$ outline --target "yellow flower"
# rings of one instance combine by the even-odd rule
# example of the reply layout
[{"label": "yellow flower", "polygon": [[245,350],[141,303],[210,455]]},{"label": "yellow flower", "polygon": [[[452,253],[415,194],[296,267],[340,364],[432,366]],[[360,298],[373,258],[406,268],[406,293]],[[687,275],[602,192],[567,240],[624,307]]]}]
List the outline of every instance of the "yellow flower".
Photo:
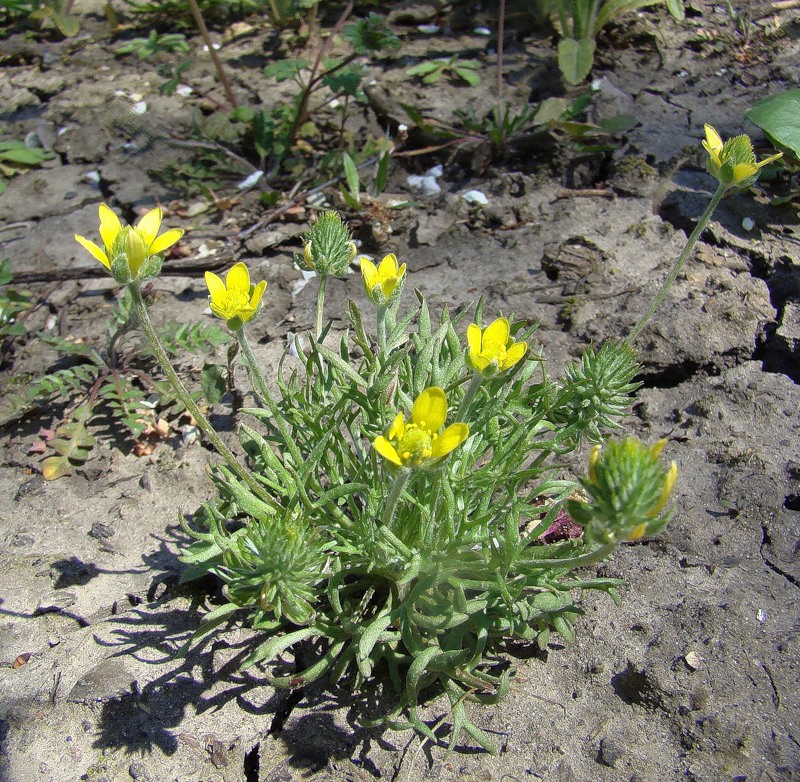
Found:
[{"label": "yellow flower", "polygon": [[395,254],[391,253],[385,256],[378,267],[365,257],[361,256],[360,265],[366,294],[376,306],[384,306],[401,292],[406,270],[406,263],[399,266]]},{"label": "yellow flower", "polygon": [[154,276],[160,269],[162,259],[150,261],[180,240],[184,233],[183,229],[170,229],[158,237],[163,215],[161,208],[155,208],[144,215],[135,226],[123,226],[115,213],[105,203],[99,206],[100,232],[103,248],[82,236],[76,234],[74,238],[97,260],[107,268],[118,281],[123,282]]},{"label": "yellow flower", "polygon": [[510,335],[510,328],[509,321],[502,316],[482,330],[475,324],[470,325],[467,330],[467,338],[468,346],[466,359],[469,367],[475,371],[489,377],[512,368],[523,358],[527,350],[527,342],[514,342]]},{"label": "yellow flower", "polygon": [[402,413],[398,414],[385,435],[378,436],[373,444],[377,452],[395,466],[405,468],[416,468],[443,458],[465,441],[469,434],[469,426],[465,423],[454,423],[442,431],[447,415],[447,398],[441,387],[431,387],[424,390],[414,402],[410,422],[406,423]]},{"label": "yellow flower", "polygon": [[205,280],[210,293],[209,302],[212,313],[225,320],[230,328],[237,329],[256,315],[262,297],[267,285],[266,281],[262,281],[255,285],[251,285],[249,271],[245,263],[239,262],[230,269],[226,276],[225,283],[218,275],[207,271],[205,275]]},{"label": "yellow flower", "polygon": [[747,188],[754,184],[762,167],[780,158],[783,153],[778,153],[758,162],[754,153],[751,140],[745,135],[736,136],[724,142],[715,129],[706,123],[705,128],[706,139],[701,143],[709,155],[706,163],[708,172],[728,188],[738,187]]}]

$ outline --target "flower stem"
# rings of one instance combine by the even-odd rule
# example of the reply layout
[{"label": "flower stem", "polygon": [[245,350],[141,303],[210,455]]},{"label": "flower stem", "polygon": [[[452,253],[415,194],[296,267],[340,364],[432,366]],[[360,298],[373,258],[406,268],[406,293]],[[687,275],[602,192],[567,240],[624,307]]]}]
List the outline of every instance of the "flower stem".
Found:
[{"label": "flower stem", "polygon": [[640,319],[625,340],[631,346],[641,331],[650,319],[663,300],[691,252],[696,242],[706,227],[712,215],[729,186],[720,183],[716,191],[690,236],[684,248],[667,278],[651,303],[648,309]]},{"label": "flower stem", "polygon": [[473,372],[472,378],[459,407],[458,411],[456,415],[456,420],[461,421],[465,421],[469,409],[483,381],[483,375],[479,372]]},{"label": "flower stem", "polygon": [[387,334],[387,323],[386,323],[388,307],[385,305],[377,307],[376,319],[377,331],[377,337],[379,352],[381,357],[385,357],[386,352]]},{"label": "flower stem", "polygon": [[234,455],[222,441],[218,434],[192,397],[176,373],[153,326],[141,295],[139,284],[135,281],[128,286],[137,320],[158,362],[181,401],[211,443],[233,472],[246,483],[249,488],[261,499],[271,506],[276,507],[275,501],[243,466],[238,461]]},{"label": "flower stem", "polygon": [[323,326],[323,316],[325,295],[327,279],[328,274],[321,274],[317,298],[316,315],[316,337],[319,341]]},{"label": "flower stem", "polygon": [[389,527],[393,519],[397,503],[407,483],[411,473],[406,469],[402,469],[396,478],[393,486],[387,499],[382,519],[383,526]]},{"label": "flower stem", "polygon": [[247,365],[251,382],[258,397],[268,408],[274,420],[285,446],[294,458],[297,465],[302,464],[302,458],[299,450],[291,435],[286,422],[269,390],[262,372],[258,366],[243,325],[235,332]]}]

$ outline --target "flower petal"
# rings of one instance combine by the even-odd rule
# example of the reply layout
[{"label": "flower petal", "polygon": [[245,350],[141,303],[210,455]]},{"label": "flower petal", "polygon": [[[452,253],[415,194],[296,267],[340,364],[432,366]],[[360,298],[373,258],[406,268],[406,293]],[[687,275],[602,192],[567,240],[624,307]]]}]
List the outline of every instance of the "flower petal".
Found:
[{"label": "flower petal", "polygon": [[389,429],[387,437],[391,440],[395,440],[399,439],[403,436],[405,429],[405,420],[402,413],[398,413]]},{"label": "flower petal", "polygon": [[467,333],[467,342],[471,357],[474,361],[479,355],[481,351],[481,339],[482,333],[480,327],[473,323],[468,326]]},{"label": "flower petal", "polygon": [[184,234],[184,229],[170,229],[152,242],[149,249],[150,253],[155,255],[161,253],[179,241]]},{"label": "flower petal", "polygon": [[205,275],[205,281],[209,291],[213,303],[219,306],[227,299],[227,293],[225,285],[221,278],[212,272],[206,270]]},{"label": "flower petal", "polygon": [[117,215],[105,204],[99,205],[100,231],[101,238],[107,251],[111,249],[116,238],[122,228],[121,223]]},{"label": "flower petal", "polygon": [[719,153],[723,147],[723,141],[715,129],[710,124],[705,124],[704,128],[706,136],[706,140],[702,145],[711,153]]},{"label": "flower petal", "polygon": [[440,458],[447,455],[467,439],[469,435],[469,426],[465,423],[454,423],[447,427],[443,433],[433,442],[432,449],[432,458]]},{"label": "flower petal", "polygon": [[491,346],[501,346],[505,348],[509,340],[510,329],[509,322],[506,318],[502,317],[497,319],[483,330],[482,341],[482,350],[485,351]]},{"label": "flower petal", "polygon": [[437,434],[444,424],[447,414],[447,400],[444,390],[439,387],[429,387],[419,395],[414,403],[412,411],[412,421],[423,429]]},{"label": "flower petal", "polygon": [[156,207],[145,214],[138,222],[135,228],[142,237],[146,247],[150,248],[157,236],[161,225],[163,214],[160,208]]},{"label": "flower petal", "polygon": [[379,277],[386,277],[397,276],[398,268],[398,262],[395,254],[390,253],[383,258],[378,268]]},{"label": "flower petal", "polygon": [[373,446],[377,452],[391,463],[399,467],[403,466],[402,461],[394,446],[384,437],[381,435],[376,438],[373,443]]},{"label": "flower petal", "polygon": [[82,236],[74,235],[75,240],[85,248],[91,255],[108,269],[110,270],[111,266],[110,261],[107,255],[98,245]]},{"label": "flower petal", "polygon": [[508,350],[500,368],[503,370],[509,369],[518,363],[523,358],[527,351],[527,343],[523,342],[519,342],[513,344]]},{"label": "flower petal", "polygon": [[267,282],[263,280],[256,285],[250,298],[250,306],[257,310],[260,303],[262,297],[267,286]]},{"label": "flower petal", "polygon": [[377,267],[368,259],[362,256],[360,260],[360,267],[366,291],[372,291],[376,284],[379,273]]},{"label": "flower petal", "polygon": [[238,262],[230,269],[226,276],[226,287],[228,291],[240,293],[249,298],[250,294],[250,277],[248,267],[242,262]]},{"label": "flower petal", "polygon": [[732,174],[733,182],[734,184],[742,182],[757,174],[758,168],[755,164],[747,162],[734,164]]}]

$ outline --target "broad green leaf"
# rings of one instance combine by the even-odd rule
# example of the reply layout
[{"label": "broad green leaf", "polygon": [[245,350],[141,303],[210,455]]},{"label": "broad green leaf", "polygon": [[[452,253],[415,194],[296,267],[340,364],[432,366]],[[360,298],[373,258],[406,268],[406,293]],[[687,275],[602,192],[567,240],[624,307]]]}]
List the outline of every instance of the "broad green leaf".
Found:
[{"label": "broad green leaf", "polygon": [[440,60],[431,60],[420,63],[407,69],[406,73],[410,76],[423,76],[441,69],[445,65],[447,61],[439,59]]},{"label": "broad green leaf", "polygon": [[786,147],[793,152],[794,156],[800,158],[800,87],[768,97],[761,101],[754,107],[745,113],[745,117],[763,130],[771,140],[778,146]]},{"label": "broad green leaf", "polygon": [[474,71],[468,68],[458,67],[454,68],[455,73],[459,76],[471,86],[478,86],[480,83],[480,76]]},{"label": "broad green leaf", "polygon": [[264,75],[269,78],[275,78],[276,81],[281,82],[293,78],[304,69],[311,65],[311,60],[297,58],[282,60],[272,63],[264,68]]},{"label": "broad green leaf", "polygon": [[551,97],[543,101],[539,106],[533,118],[533,123],[538,125],[549,124],[547,123],[558,121],[562,116],[569,106],[569,101],[563,98],[555,97]]},{"label": "broad green leaf", "polygon": [[566,80],[571,84],[576,85],[583,81],[591,71],[596,44],[594,40],[586,38],[579,40],[564,38],[558,42],[558,61],[559,67]]},{"label": "broad green leaf", "polygon": [[218,365],[212,364],[205,364],[201,372],[200,381],[201,386],[205,398],[209,404],[218,404],[226,393],[226,382],[221,369]]},{"label": "broad green leaf", "polygon": [[677,21],[684,21],[685,17],[685,9],[682,0],[666,0],[666,4],[669,12]]},{"label": "broad green leaf", "polygon": [[353,197],[355,201],[359,202],[360,182],[357,168],[351,156],[347,152],[343,152],[343,165],[346,177],[349,192]]}]

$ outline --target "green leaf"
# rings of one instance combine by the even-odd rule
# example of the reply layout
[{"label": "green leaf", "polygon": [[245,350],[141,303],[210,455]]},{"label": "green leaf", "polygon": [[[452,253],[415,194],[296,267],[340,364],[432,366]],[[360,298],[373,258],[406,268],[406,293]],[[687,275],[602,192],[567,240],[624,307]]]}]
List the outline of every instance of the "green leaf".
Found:
[{"label": "green leaf", "polygon": [[795,157],[800,158],[800,88],[795,88],[769,97],[759,102],[745,114],[746,118],[762,129],[778,148],[784,147],[792,151]]},{"label": "green leaf", "polygon": [[[6,142],[6,149],[0,144],[0,159],[11,162],[27,165],[35,166],[48,159],[50,155],[46,150],[35,148],[27,148],[19,142]],[[14,143],[16,146],[9,146]]]},{"label": "green leaf", "polygon": [[200,383],[205,398],[209,404],[218,404],[226,393],[226,381],[220,366],[213,364],[205,364],[201,372]]},{"label": "green leaf", "polygon": [[324,359],[331,364],[343,374],[358,385],[365,388],[368,385],[365,379],[336,353],[320,343],[316,343],[315,348]]},{"label": "green leaf", "polygon": [[80,24],[78,18],[73,16],[65,15],[57,11],[53,11],[52,17],[54,22],[63,35],[69,37],[73,37],[79,32]]},{"label": "green leaf", "polygon": [[471,86],[478,86],[480,83],[480,76],[474,71],[468,68],[459,67],[455,67],[454,70],[459,76]]},{"label": "green leaf", "polygon": [[534,124],[541,125],[559,121],[569,106],[569,101],[563,98],[555,97],[551,97],[543,101],[539,106],[534,116],[533,120]]},{"label": "green leaf", "polygon": [[570,38],[562,38],[558,44],[558,60],[559,68],[567,81],[572,85],[576,85],[583,81],[591,70],[596,44],[593,39],[585,39],[577,40]]},{"label": "green leaf", "polygon": [[345,95],[354,96],[357,94],[361,81],[362,76],[360,72],[353,69],[345,69],[323,77],[322,83],[332,91],[335,95]]},{"label": "green leaf", "polygon": [[269,78],[273,78],[278,82],[282,82],[293,78],[303,70],[311,65],[311,61],[306,59],[297,58],[295,59],[287,59],[272,63],[264,68],[264,75]]},{"label": "green leaf", "polygon": [[666,0],[666,4],[669,12],[677,21],[684,21],[685,17],[685,9],[682,0]]},{"label": "green leaf", "polygon": [[418,64],[407,69],[406,74],[410,76],[423,76],[443,68],[447,61],[439,59],[439,60],[426,61]]},{"label": "green leaf", "polygon": [[343,165],[345,173],[349,192],[358,204],[360,201],[359,197],[360,191],[360,182],[357,168],[353,160],[347,152],[343,152]]}]

